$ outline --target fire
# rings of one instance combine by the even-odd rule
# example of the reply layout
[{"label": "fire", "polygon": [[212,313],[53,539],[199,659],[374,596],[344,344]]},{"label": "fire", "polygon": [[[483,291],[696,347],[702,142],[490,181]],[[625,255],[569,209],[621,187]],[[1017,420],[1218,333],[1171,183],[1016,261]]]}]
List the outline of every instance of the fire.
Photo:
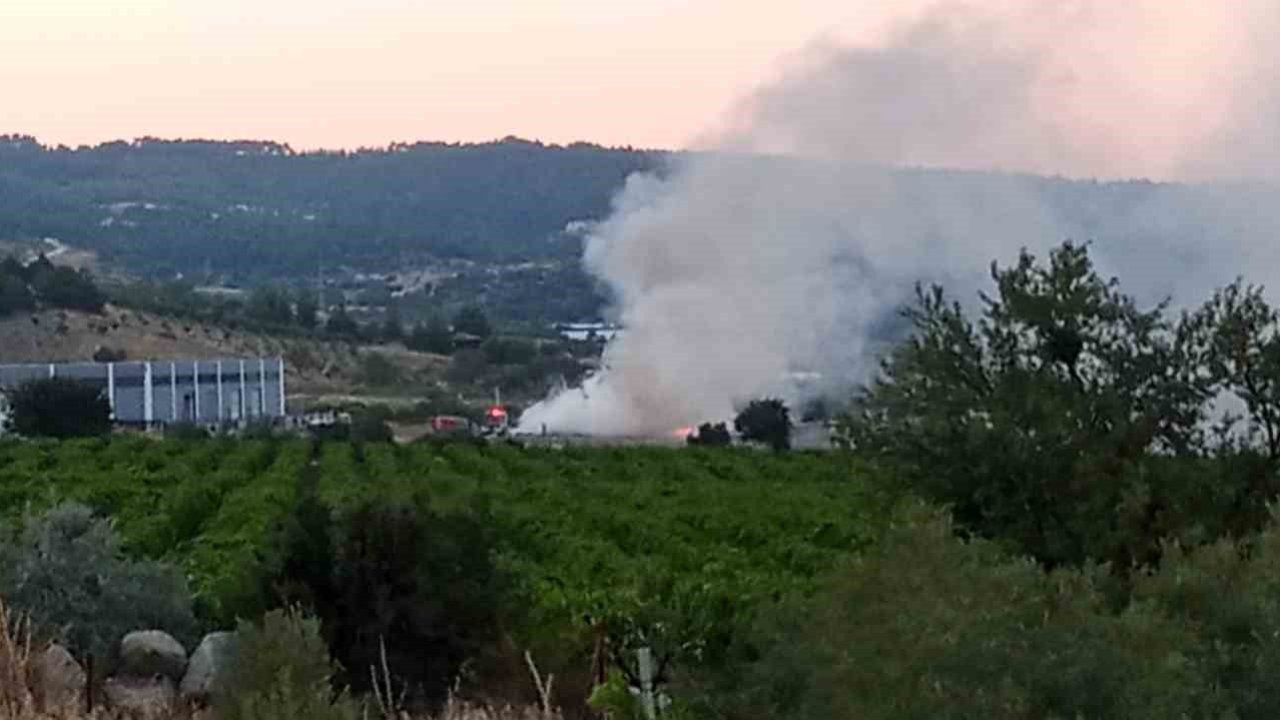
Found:
[{"label": "fire", "polygon": [[672,432],[672,436],[677,438],[686,439],[694,434],[695,429],[690,426],[677,428]]}]

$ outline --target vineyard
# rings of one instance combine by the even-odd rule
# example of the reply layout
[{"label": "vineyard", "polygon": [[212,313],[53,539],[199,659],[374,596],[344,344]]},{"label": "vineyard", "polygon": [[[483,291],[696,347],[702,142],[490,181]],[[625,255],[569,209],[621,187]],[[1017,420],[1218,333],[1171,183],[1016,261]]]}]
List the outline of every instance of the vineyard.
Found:
[{"label": "vineyard", "polygon": [[652,646],[665,658],[696,661],[724,646],[733,628],[762,602],[809,590],[837,560],[867,543],[884,512],[860,483],[849,458],[836,453],[776,454],[749,450],[617,448],[551,450],[465,443],[407,445],[326,443],[291,440],[154,441],[143,437],[51,443],[0,443],[0,519],[13,519],[63,500],[77,500],[112,518],[131,554],[168,560],[185,568],[200,612],[208,624],[220,624],[269,606],[268,586],[285,561],[285,535],[307,492],[314,512],[340,514],[371,498],[407,504],[443,516],[459,514],[482,518],[495,536],[495,563],[509,576],[524,611],[523,632],[528,642],[549,642],[571,630],[607,625],[618,642]]}]

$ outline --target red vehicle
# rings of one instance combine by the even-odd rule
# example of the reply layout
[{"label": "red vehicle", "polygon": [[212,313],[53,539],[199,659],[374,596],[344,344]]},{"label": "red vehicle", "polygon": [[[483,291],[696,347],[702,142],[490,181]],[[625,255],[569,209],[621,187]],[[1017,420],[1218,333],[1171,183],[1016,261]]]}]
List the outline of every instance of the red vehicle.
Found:
[{"label": "red vehicle", "polygon": [[467,418],[458,416],[434,416],[431,420],[431,426],[434,433],[458,433],[469,432],[471,423]]}]

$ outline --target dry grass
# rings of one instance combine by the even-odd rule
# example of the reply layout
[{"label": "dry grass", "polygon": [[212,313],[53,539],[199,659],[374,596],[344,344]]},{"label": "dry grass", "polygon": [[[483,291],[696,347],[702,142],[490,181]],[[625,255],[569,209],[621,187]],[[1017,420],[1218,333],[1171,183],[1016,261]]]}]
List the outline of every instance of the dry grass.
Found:
[{"label": "dry grass", "polygon": [[[100,707],[89,713],[84,707],[41,708],[35,690],[39,685],[35,659],[44,648],[34,642],[30,621],[10,610],[0,598],[0,720],[119,720],[122,715]],[[529,659],[530,669],[543,699],[541,707],[495,707],[451,697],[440,713],[431,718],[416,716],[389,706],[385,697],[364,712],[365,720],[562,720],[562,716],[549,704],[550,678],[542,679]],[[182,707],[149,714],[149,720],[217,720],[212,712]],[[388,675],[384,681],[389,689],[391,682]]]}]

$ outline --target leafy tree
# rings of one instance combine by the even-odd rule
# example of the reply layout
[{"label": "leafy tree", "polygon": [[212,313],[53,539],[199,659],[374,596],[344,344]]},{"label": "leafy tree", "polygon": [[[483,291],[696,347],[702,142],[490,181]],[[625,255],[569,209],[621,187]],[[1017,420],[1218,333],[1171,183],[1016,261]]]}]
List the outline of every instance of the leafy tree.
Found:
[{"label": "leafy tree", "polygon": [[452,354],[454,348],[452,332],[447,321],[440,314],[433,314],[425,325],[421,324],[417,325],[409,341],[410,348],[417,351],[446,355]]},{"label": "leafy tree", "polygon": [[453,319],[453,328],[455,332],[467,334],[482,338],[488,338],[493,332],[488,318],[483,309],[476,305],[469,305],[460,309]]},{"label": "leafy tree", "polygon": [[751,401],[736,417],[734,421],[735,429],[744,440],[762,443],[778,451],[789,449],[791,434],[793,428],[790,418],[789,410],[784,402],[778,399],[769,398]]},{"label": "leafy tree", "polygon": [[358,689],[369,689],[369,668],[380,667],[384,649],[390,673],[423,700],[443,701],[464,660],[475,658],[496,641],[505,580],[493,564],[494,539],[483,507],[470,514],[441,515],[419,507],[373,498],[361,501],[333,519],[299,517],[306,529],[295,534],[290,544],[289,587],[315,608],[323,621],[333,654],[349,672],[350,683]]},{"label": "leafy tree", "polygon": [[275,288],[262,287],[257,289],[251,294],[246,309],[248,317],[258,322],[276,326],[287,326],[294,322],[293,309],[284,294]]},{"label": "leafy tree", "polygon": [[515,338],[492,337],[481,345],[481,349],[489,363],[497,365],[526,365],[531,363],[537,355],[537,348],[531,341]]},{"label": "leafy tree", "polygon": [[1189,324],[1204,341],[1208,368],[1217,388],[1233,393],[1244,403],[1248,416],[1248,434],[1260,439],[1260,446],[1273,467],[1280,462],[1280,313],[1264,300],[1261,287],[1245,286],[1238,280],[1219,291],[1197,312],[1188,319]]},{"label": "leafy tree", "polygon": [[726,423],[704,423],[698,427],[697,432],[688,436],[687,440],[688,444],[716,447],[726,447],[732,444],[732,437]]},{"label": "leafy tree", "polygon": [[890,464],[915,491],[952,506],[964,528],[1002,539],[1049,564],[1080,563],[1091,557],[1116,561],[1118,568],[1154,560],[1161,537],[1186,532],[1203,520],[1192,511],[1196,496],[1211,492],[1212,476],[1191,463],[1179,466],[1162,482],[1151,481],[1155,473],[1169,471],[1171,458],[1200,458],[1204,439],[1202,422],[1214,382],[1200,367],[1201,344],[1191,324],[1174,325],[1165,319],[1163,304],[1147,311],[1094,272],[1086,247],[1068,243],[1051,252],[1047,268],[1024,251],[1013,268],[991,267],[998,294],[984,297],[980,323],[976,325],[938,288],[918,289],[916,305],[905,311],[914,332],[884,363],[880,378],[861,392],[843,426],[845,440],[867,456]]},{"label": "leafy tree", "polygon": [[22,275],[18,273],[11,273],[0,270],[0,317],[19,312],[33,310],[36,306],[35,299]]},{"label": "leafy tree", "polygon": [[101,312],[106,302],[106,296],[97,286],[88,273],[63,266],[51,266],[47,267],[29,268],[30,283],[37,298],[42,302],[53,307],[91,312]]},{"label": "leafy tree", "polygon": [[305,330],[310,331],[316,329],[318,322],[318,307],[317,302],[313,294],[306,291],[299,293],[296,301],[295,312],[296,323]]},{"label": "leafy tree", "polygon": [[350,316],[347,312],[345,306],[339,305],[330,315],[326,324],[326,332],[330,335],[337,337],[348,338],[354,338],[358,336],[360,329],[357,323]]},{"label": "leafy tree", "polygon": [[109,402],[100,388],[86,382],[65,378],[45,378],[26,382],[7,393],[11,414],[10,421],[12,430],[21,436],[63,438],[99,436],[107,434],[111,428],[111,410]]},{"label": "leafy tree", "polygon": [[385,319],[381,329],[381,339],[385,342],[396,342],[404,339],[404,329],[398,306],[394,305],[388,306]]}]

